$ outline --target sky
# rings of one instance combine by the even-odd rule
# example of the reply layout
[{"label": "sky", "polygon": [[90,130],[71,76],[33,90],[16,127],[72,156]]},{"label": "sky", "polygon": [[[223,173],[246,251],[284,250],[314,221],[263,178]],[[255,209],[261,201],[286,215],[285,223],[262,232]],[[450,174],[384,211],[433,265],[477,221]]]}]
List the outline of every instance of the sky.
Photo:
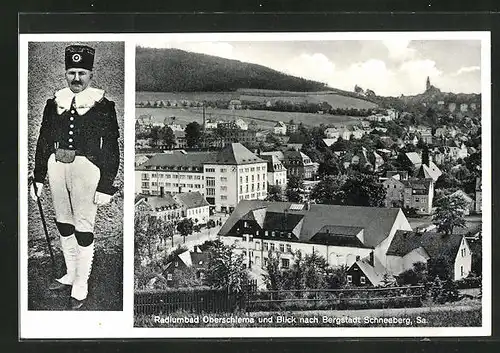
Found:
[{"label": "sky", "polygon": [[353,40],[260,42],[254,41],[197,42],[163,41],[144,41],[137,44],[144,47],[173,48],[258,64],[292,75],[325,83],[331,87],[352,91],[355,85],[372,90],[378,95],[389,96],[412,95],[422,93],[425,89],[426,80],[429,75],[432,84],[445,92],[464,93],[481,93],[481,42],[477,40],[409,40],[399,37],[388,40]]}]

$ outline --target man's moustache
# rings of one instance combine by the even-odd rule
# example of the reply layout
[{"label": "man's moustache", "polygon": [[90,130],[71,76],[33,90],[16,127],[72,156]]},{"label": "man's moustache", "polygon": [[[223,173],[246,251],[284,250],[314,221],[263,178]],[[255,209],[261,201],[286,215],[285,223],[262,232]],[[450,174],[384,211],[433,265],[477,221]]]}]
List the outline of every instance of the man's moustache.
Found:
[{"label": "man's moustache", "polygon": [[72,81],[72,84],[75,85],[81,85],[81,82],[79,81]]}]

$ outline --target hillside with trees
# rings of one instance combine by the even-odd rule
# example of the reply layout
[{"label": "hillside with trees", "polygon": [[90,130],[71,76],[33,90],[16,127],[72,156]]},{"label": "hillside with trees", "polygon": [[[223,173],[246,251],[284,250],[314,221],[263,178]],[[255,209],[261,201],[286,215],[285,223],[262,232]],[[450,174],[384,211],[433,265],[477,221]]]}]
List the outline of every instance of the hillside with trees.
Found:
[{"label": "hillside with trees", "polygon": [[312,91],[326,91],[331,89],[323,83],[287,75],[263,66],[208,55],[189,52],[176,49],[158,49],[138,47],[136,51],[136,91],[166,92],[200,92],[209,91],[213,92],[234,91],[240,88],[248,88],[293,91],[303,92]]}]

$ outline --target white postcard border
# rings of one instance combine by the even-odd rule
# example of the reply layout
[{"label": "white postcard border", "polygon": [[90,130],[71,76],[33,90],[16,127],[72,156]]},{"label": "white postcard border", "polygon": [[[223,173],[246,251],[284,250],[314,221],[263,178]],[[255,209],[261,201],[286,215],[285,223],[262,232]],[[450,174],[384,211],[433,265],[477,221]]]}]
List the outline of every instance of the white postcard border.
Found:
[{"label": "white postcard border", "polygon": [[[261,33],[208,33],[124,34],[21,34],[19,38],[19,156],[19,250],[20,254],[19,269],[19,334],[21,339],[149,338],[192,338],[205,337],[209,338],[230,337],[394,337],[491,336],[491,245],[491,184],[491,58],[490,32],[475,32],[446,31],[442,32],[345,32]],[[282,41],[347,40],[385,40],[398,38],[409,40],[481,40],[482,131],[488,132],[482,136],[483,152],[483,293],[482,327],[446,328],[427,327],[417,328],[296,328],[133,328],[133,300],[134,174],[135,68],[135,42],[148,40],[183,41]],[[27,93],[28,61],[28,42],[75,41],[75,37],[80,41],[125,41],[124,184],[124,277],[123,312],[94,311],[90,312],[28,311],[27,306],[27,216],[28,194],[26,189],[28,177],[27,125],[28,105]]]}]

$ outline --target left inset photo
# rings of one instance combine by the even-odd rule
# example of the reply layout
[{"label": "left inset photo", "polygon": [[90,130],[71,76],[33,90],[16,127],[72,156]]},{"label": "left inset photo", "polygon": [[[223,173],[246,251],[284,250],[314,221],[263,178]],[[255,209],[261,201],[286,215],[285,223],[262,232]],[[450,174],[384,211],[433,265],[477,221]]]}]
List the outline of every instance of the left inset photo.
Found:
[{"label": "left inset photo", "polygon": [[123,169],[124,87],[124,42],[28,42],[28,100],[27,104],[28,164],[28,219],[27,252],[20,255],[28,257],[28,310],[36,311],[47,310],[63,311],[67,310],[118,311],[123,310]]}]

